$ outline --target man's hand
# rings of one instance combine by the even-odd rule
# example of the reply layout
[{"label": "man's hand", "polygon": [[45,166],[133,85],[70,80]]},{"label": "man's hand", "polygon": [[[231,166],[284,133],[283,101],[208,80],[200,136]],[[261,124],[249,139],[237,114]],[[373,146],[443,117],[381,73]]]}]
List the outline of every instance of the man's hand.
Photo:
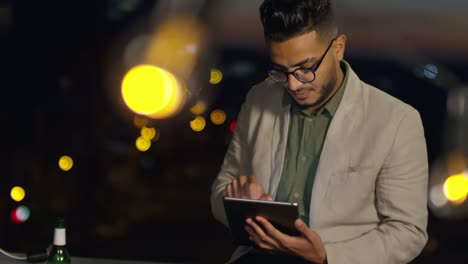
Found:
[{"label": "man's hand", "polygon": [[263,187],[257,180],[255,176],[240,176],[235,179],[229,184],[227,184],[225,188],[226,192],[226,196],[230,197],[241,198],[251,199],[264,200],[272,200],[272,197],[266,193]]},{"label": "man's hand", "polygon": [[301,257],[314,263],[326,263],[326,253],[321,239],[317,233],[308,228],[306,224],[302,220],[298,219],[296,220],[295,225],[296,229],[301,233],[301,236],[290,236],[283,233],[278,230],[269,222],[264,218],[257,216],[254,222],[251,218],[247,219],[247,225],[245,228],[249,234],[252,241],[256,243],[257,246],[265,250],[278,251]]}]

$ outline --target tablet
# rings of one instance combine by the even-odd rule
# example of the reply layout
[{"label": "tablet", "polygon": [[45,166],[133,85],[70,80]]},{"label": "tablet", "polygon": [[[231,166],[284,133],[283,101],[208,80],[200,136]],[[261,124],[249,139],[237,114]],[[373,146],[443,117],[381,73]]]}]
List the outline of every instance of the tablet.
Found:
[{"label": "tablet", "polygon": [[249,234],[244,229],[247,224],[246,219],[251,217],[253,221],[256,216],[261,216],[268,220],[276,228],[280,231],[286,234],[296,236],[300,235],[299,231],[295,228],[294,223],[299,217],[298,204],[296,203],[281,202],[275,201],[259,200],[245,199],[228,197],[224,197],[224,206],[227,216],[231,232],[233,243],[240,245],[253,245],[253,242],[249,240]]}]

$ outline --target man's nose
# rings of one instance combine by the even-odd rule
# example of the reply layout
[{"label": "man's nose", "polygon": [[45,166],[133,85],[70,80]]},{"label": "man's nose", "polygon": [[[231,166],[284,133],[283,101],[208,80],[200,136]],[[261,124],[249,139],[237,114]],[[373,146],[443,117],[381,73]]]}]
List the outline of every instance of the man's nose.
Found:
[{"label": "man's nose", "polygon": [[303,83],[298,80],[297,79],[293,74],[289,74],[288,76],[288,80],[287,85],[288,89],[292,91],[297,91],[298,89],[302,87]]}]

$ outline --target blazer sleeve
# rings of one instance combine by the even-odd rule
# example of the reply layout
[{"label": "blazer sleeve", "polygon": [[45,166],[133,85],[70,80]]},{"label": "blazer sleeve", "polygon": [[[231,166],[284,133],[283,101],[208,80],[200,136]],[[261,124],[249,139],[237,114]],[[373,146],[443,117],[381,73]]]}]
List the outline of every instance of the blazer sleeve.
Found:
[{"label": "blazer sleeve", "polygon": [[216,219],[228,227],[227,219],[223,203],[223,198],[225,195],[225,186],[232,181],[232,180],[240,175],[248,175],[249,171],[248,167],[249,153],[247,142],[247,137],[249,126],[249,117],[251,109],[251,92],[248,93],[245,103],[242,106],[238,116],[236,126],[234,130],[232,138],[222,164],[221,169],[213,183],[211,189],[211,196],[210,200],[212,213]]},{"label": "blazer sleeve", "polygon": [[420,253],[427,241],[427,200],[428,166],[426,145],[422,123],[418,112],[411,107],[402,118],[395,135],[391,149],[377,178],[376,185],[376,206],[382,220],[379,226],[367,233],[352,239],[324,245],[326,251],[329,264],[351,264],[408,263]]}]

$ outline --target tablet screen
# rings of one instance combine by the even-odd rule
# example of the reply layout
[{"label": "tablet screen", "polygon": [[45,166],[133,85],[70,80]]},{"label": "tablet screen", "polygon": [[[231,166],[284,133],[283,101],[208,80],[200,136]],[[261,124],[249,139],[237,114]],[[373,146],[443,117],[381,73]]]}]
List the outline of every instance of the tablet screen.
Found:
[{"label": "tablet screen", "polygon": [[299,217],[298,208],[298,204],[294,203],[260,200],[244,199],[240,198],[224,197],[224,205],[234,243],[241,245],[250,245],[254,244],[249,239],[249,235],[244,229],[247,224],[246,219],[251,217],[253,221],[256,216],[262,216],[275,226],[278,230],[286,234],[296,236],[300,234],[295,228],[294,223]]}]

